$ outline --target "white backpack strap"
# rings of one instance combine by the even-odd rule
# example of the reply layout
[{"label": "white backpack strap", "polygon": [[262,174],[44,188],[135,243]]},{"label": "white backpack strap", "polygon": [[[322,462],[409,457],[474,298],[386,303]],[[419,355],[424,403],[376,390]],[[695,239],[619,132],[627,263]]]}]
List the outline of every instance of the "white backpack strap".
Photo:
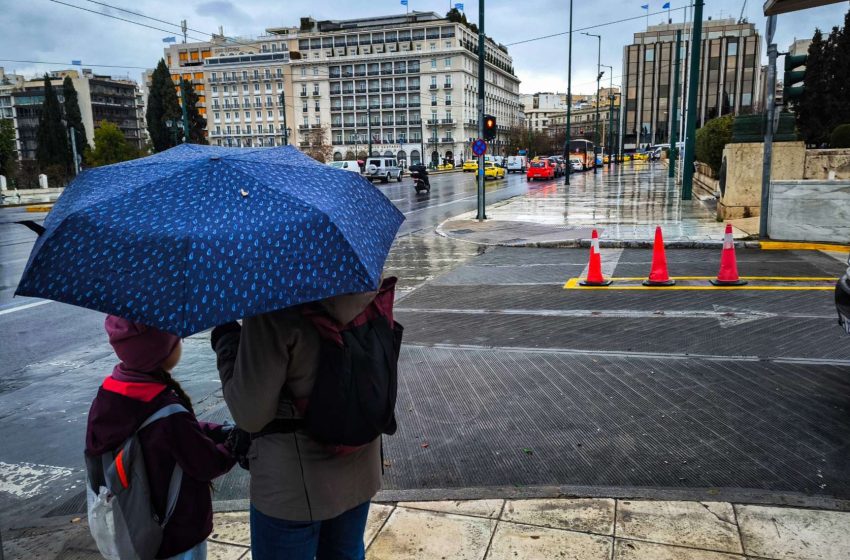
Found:
[{"label": "white backpack strap", "polygon": [[189,412],[186,408],[179,404],[174,403],[161,408],[154,413],[145,420],[136,431],[136,433],[154,422],[172,415],[183,412]]}]

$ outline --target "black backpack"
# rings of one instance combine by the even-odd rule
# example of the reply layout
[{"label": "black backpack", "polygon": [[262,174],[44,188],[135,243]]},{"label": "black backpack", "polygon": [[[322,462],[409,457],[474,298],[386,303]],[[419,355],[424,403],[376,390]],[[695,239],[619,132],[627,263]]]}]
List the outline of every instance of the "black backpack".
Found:
[{"label": "black backpack", "polygon": [[376,297],[365,310],[347,325],[341,325],[318,304],[305,305],[302,309],[302,315],[314,324],[319,333],[321,341],[316,380],[306,406],[304,417],[300,419],[275,419],[260,432],[252,435],[252,439],[272,433],[287,433],[302,429],[318,442],[336,446],[363,446],[382,434],[393,435],[396,430],[395,408],[397,393],[398,361],[403,332],[403,327],[391,318],[396,278],[389,278],[383,282]]}]

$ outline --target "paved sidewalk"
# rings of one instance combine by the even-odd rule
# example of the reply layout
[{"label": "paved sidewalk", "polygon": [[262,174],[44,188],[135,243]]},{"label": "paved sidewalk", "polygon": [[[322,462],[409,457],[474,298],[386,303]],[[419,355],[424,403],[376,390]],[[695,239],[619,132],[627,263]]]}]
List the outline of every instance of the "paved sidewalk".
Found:
[{"label": "paved sidewalk", "polygon": [[[711,502],[657,501],[594,498],[588,499],[564,499],[444,501],[372,504],[365,539],[368,560],[458,559],[519,560],[566,558],[578,560],[727,560],[746,558],[780,560],[845,560],[850,552],[850,513]],[[84,560],[100,558],[87,530],[85,518],[64,518],[60,524],[18,531],[4,538],[5,559]],[[251,558],[248,512],[217,513],[209,545],[209,560],[246,560]]]}]

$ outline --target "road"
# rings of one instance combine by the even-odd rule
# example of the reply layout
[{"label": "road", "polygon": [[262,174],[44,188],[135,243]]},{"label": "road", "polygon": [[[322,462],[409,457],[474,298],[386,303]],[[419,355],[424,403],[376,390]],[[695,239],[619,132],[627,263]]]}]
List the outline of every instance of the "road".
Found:
[{"label": "road", "polygon": [[[86,414],[95,388],[111,369],[113,360],[103,332],[103,318],[101,314],[58,303],[13,296],[36,236],[30,230],[14,222],[21,220],[43,221],[45,213],[28,213],[22,208],[2,208],[0,212],[0,329],[4,339],[0,356],[0,516],[0,529],[15,519],[16,524],[41,514],[80,491],[79,468]],[[474,246],[441,238],[433,233],[434,226],[448,218],[476,208],[476,183],[473,174],[447,173],[433,176],[431,194],[416,194],[409,176],[400,183],[375,184],[407,216],[387,264],[388,273],[398,275],[402,294],[478,253]],[[187,352],[183,381],[196,403],[204,404],[220,386],[210,367],[194,367],[192,352]],[[508,175],[506,179],[486,183],[488,204],[524,193],[530,188],[522,175]],[[206,340],[189,339],[186,348],[196,345],[199,353],[205,353]],[[537,183],[532,189],[543,189],[547,183]]]}]

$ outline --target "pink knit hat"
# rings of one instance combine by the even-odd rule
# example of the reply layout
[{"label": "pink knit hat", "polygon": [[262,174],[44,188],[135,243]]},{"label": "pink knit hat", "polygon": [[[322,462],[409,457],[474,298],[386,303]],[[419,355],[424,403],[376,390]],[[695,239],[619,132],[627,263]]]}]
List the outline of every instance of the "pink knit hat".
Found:
[{"label": "pink knit hat", "polygon": [[105,329],[108,335],[109,341],[118,357],[124,365],[126,369],[141,372],[149,372],[157,370],[162,363],[169,357],[181,339],[179,337],[142,324],[133,322],[116,316],[108,315],[105,321]]}]

